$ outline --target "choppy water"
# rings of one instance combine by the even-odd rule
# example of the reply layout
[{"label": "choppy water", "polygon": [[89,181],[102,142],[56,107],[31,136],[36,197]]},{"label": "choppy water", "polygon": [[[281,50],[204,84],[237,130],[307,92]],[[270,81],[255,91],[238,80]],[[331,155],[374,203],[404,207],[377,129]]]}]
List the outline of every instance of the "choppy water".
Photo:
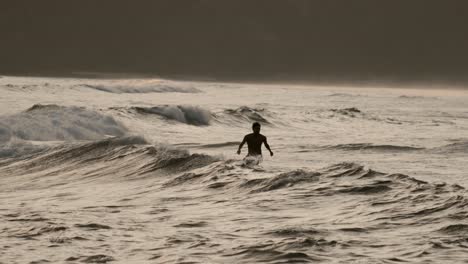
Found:
[{"label": "choppy water", "polygon": [[[0,263],[337,263],[468,263],[468,197],[465,189],[468,185],[468,92],[457,90],[379,89],[181,82],[158,80],[105,80],[24,78],[2,77],[0,83]],[[262,123],[262,132],[267,138],[276,156],[265,156],[261,166],[246,167],[235,153],[239,142],[255,120]]]}]

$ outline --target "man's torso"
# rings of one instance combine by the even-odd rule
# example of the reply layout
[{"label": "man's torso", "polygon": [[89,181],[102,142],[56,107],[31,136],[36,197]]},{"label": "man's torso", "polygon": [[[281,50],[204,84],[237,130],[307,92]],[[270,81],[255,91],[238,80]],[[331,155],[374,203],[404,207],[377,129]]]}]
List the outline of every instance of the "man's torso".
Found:
[{"label": "man's torso", "polygon": [[264,143],[265,138],[266,137],[261,134],[256,134],[252,133],[245,136],[248,147],[248,155],[262,155],[261,148],[263,141]]}]

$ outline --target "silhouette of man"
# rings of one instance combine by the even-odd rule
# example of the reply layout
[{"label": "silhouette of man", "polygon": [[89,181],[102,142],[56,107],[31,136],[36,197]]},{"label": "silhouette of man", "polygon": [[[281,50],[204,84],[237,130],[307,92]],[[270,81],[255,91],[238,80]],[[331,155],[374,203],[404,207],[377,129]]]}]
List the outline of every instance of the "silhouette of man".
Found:
[{"label": "silhouette of man", "polygon": [[248,147],[248,155],[246,156],[261,156],[262,154],[261,147],[264,142],[265,146],[269,151],[271,156],[273,156],[273,152],[271,151],[270,147],[267,142],[267,138],[264,135],[260,134],[261,125],[257,122],[255,122],[252,126],[253,133],[246,135],[243,140],[238,149],[237,154],[240,154],[242,148],[245,143],[247,143]]}]

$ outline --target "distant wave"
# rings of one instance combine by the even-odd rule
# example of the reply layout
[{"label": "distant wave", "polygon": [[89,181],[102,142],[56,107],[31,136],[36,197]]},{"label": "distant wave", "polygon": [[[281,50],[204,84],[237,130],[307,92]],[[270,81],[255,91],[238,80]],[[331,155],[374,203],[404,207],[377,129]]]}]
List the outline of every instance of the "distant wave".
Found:
[{"label": "distant wave", "polygon": [[[229,122],[233,121],[238,122],[259,122],[262,124],[272,124],[265,116],[267,115],[267,111],[265,109],[246,107],[248,106],[242,106],[235,109],[225,109],[222,113],[217,115],[219,121],[225,121]],[[224,120],[221,119],[224,117]]]},{"label": "distant wave", "polygon": [[376,145],[369,143],[357,143],[353,144],[341,144],[330,146],[323,147],[323,149],[332,149],[350,151],[356,151],[365,150],[372,151],[393,152],[398,152],[417,151],[424,150],[424,148],[418,147],[407,146],[391,145]]},{"label": "distant wave", "polygon": [[141,114],[153,114],[161,116],[170,120],[175,120],[182,123],[199,126],[204,126],[209,125],[212,118],[212,113],[208,110],[197,106],[181,105],[161,105],[163,106],[147,107],[134,107],[130,108]]},{"label": "distant wave", "polygon": [[354,107],[350,108],[338,109],[331,109],[330,111],[335,113],[352,117],[354,117],[359,114],[362,114],[361,110],[358,109]]},{"label": "distant wave", "polygon": [[356,94],[344,93],[332,93],[326,96],[331,97],[359,97],[363,95],[360,95]]},{"label": "distant wave", "polygon": [[236,141],[229,141],[231,142],[225,142],[219,143],[207,144],[197,146],[200,148],[216,148],[227,147],[236,146],[240,144],[240,142]]},{"label": "distant wave", "polygon": [[29,91],[39,87],[44,86],[46,87],[50,85],[47,83],[42,85],[36,84],[32,85],[28,84],[21,85],[15,84],[9,84],[1,85],[0,87],[4,87],[10,90],[17,91],[23,90],[24,91]]},{"label": "distant wave", "polygon": [[435,97],[419,96],[403,95],[398,96],[399,99],[407,99],[411,100],[412,99],[419,99],[423,100],[424,99],[429,99],[436,100],[439,98]]},{"label": "distant wave", "polygon": [[182,93],[197,93],[201,92],[200,90],[190,86],[185,86],[181,84],[177,83],[172,83],[165,81],[164,82],[160,81],[122,81],[116,82],[117,81],[112,82],[97,84],[84,84],[80,85],[80,86],[89,88],[105,92],[121,94],[122,93],[167,93],[171,92]]},{"label": "distant wave", "polygon": [[393,118],[382,118],[370,115],[370,114],[365,113],[359,109],[355,107],[349,107],[351,108],[332,109],[328,110],[328,118],[338,117],[341,118],[359,118],[367,120],[374,121],[383,122],[393,124],[401,124],[404,122]]}]

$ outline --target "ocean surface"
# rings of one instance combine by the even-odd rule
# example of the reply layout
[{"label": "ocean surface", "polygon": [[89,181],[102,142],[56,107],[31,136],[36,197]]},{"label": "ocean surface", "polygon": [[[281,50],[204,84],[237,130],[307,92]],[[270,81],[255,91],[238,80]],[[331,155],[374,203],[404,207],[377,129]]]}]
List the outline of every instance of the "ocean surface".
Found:
[{"label": "ocean surface", "polygon": [[[355,263],[468,263],[468,91],[432,87],[428,89],[242,84],[188,82],[152,79],[122,79],[112,80],[0,77],[0,263]],[[272,158],[264,148],[263,162],[257,166],[245,166],[242,160],[246,153],[246,146],[240,155],[236,154],[238,144],[256,121],[262,123],[262,130],[274,152]]]}]

